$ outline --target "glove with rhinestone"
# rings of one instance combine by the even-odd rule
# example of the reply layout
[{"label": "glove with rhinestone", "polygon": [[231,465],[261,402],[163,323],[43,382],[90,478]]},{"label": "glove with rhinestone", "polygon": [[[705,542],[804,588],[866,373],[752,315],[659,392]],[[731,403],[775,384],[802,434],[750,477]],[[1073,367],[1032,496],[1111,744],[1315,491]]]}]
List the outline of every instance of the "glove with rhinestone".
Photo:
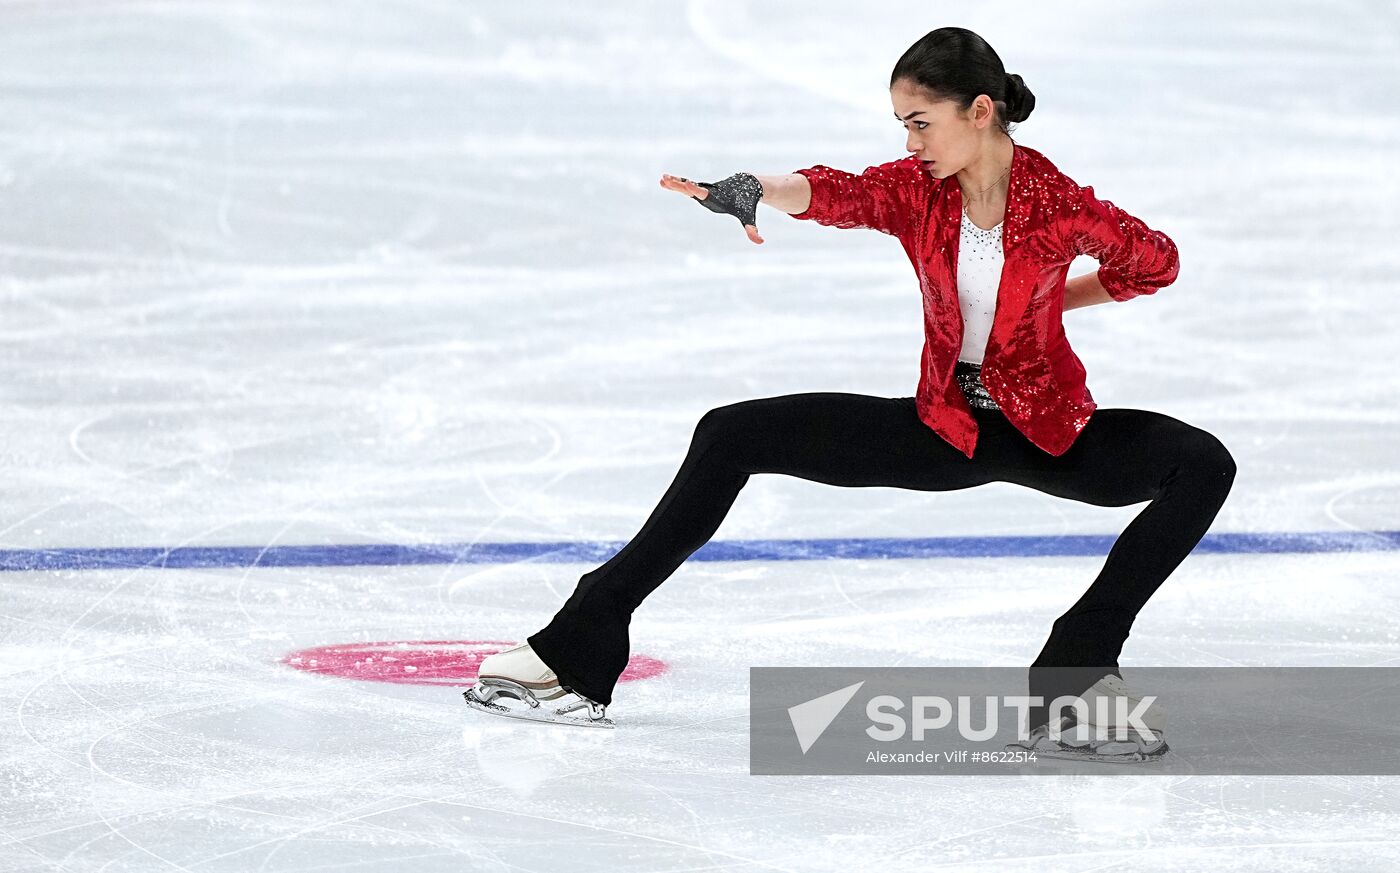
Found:
[{"label": "glove with rhinestone", "polygon": [[763,241],[756,228],[756,208],[763,195],[763,186],[753,174],[741,172],[714,183],[697,183],[687,179],[663,175],[662,185],[689,195],[705,208],[716,213],[733,215],[739,220],[751,240],[760,245]]}]

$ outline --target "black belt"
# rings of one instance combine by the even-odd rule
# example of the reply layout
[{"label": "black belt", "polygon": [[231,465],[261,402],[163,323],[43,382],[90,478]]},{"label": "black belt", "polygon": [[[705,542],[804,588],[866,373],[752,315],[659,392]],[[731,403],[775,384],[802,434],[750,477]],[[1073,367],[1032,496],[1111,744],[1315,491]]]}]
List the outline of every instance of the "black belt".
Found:
[{"label": "black belt", "polygon": [[987,391],[980,378],[981,365],[959,360],[955,367],[955,376],[964,395],[971,407],[983,409],[1000,410],[999,406]]}]

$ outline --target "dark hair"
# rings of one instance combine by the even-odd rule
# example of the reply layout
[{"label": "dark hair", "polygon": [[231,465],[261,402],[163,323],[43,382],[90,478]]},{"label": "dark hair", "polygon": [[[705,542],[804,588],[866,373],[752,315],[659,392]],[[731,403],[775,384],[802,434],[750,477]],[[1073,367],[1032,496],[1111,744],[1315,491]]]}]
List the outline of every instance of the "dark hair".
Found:
[{"label": "dark hair", "polygon": [[1008,124],[1026,120],[1035,106],[1035,98],[1019,75],[1008,75],[999,56],[985,40],[972,31],[958,27],[946,27],[931,31],[911,46],[896,63],[890,81],[891,88],[901,80],[908,80],[931,94],[934,99],[955,101],[960,111],[967,110],[979,94],[987,94],[994,102],[997,122],[1003,133],[1010,134]]}]

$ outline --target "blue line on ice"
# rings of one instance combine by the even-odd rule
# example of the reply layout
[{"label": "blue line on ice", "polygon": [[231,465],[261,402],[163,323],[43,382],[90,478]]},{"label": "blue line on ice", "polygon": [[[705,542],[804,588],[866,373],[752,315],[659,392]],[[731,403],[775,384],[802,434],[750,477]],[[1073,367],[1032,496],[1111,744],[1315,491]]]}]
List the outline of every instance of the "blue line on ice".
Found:
[{"label": "blue line on ice", "polygon": [[[577,563],[604,562],[622,548],[623,542],[485,542],[465,544],[351,544],[248,546],[72,548],[0,550],[0,571],[119,569],[141,567],[168,568],[206,568],[429,565],[522,562]],[[1078,535],[894,538],[853,538],[711,541],[696,552],[689,560],[712,561],[764,561],[971,557],[1106,556],[1117,535]],[[1298,553],[1387,551],[1400,549],[1400,531],[1209,533],[1196,548],[1195,553]]]}]

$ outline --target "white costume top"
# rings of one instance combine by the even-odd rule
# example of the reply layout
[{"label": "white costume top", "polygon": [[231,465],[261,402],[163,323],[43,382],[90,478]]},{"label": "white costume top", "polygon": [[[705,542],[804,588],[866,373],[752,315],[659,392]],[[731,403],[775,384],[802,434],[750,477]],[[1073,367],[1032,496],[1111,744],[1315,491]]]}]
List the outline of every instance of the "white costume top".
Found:
[{"label": "white costume top", "polygon": [[962,219],[956,279],[963,323],[963,338],[959,360],[981,365],[992,326],[1003,265],[1002,234],[1004,220],[988,231],[975,225],[964,209]]}]

